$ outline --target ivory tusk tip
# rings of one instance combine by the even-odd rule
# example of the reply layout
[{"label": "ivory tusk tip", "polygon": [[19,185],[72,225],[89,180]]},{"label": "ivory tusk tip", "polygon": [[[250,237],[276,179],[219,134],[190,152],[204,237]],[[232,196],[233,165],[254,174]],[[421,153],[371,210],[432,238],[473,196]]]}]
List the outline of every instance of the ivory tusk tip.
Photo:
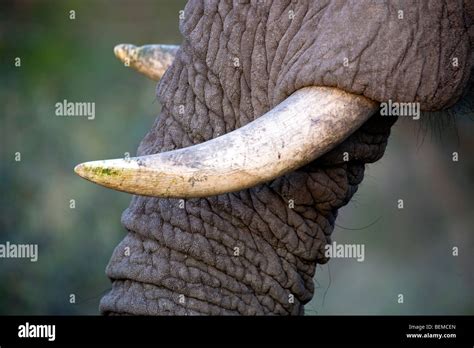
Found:
[{"label": "ivory tusk tip", "polygon": [[99,166],[92,166],[89,164],[93,162],[87,162],[76,165],[74,168],[74,172],[81,177],[90,181],[96,181],[92,178],[95,177],[91,174],[94,172],[94,168],[97,168],[98,171]]},{"label": "ivory tusk tip", "polygon": [[83,178],[96,183],[101,184],[106,181],[107,177],[114,175],[118,171],[112,166],[108,165],[110,161],[104,161],[103,160],[99,161],[85,162],[75,166],[74,170],[76,174]]},{"label": "ivory tusk tip", "polygon": [[152,45],[136,46],[132,44],[120,44],[114,47],[114,52],[117,58],[126,66],[134,69],[151,79],[157,81],[161,79],[165,72],[171,65],[180,46],[172,45]]},{"label": "ivory tusk tip", "polygon": [[84,166],[84,164],[83,163],[76,165],[74,168],[74,172],[78,175],[82,177],[84,177],[85,173]]},{"label": "ivory tusk tip", "polygon": [[79,164],[74,167],[74,172],[79,175],[80,175],[82,164]]},{"label": "ivory tusk tip", "polygon": [[74,169],[75,173],[81,177],[87,180],[103,186],[120,190],[123,182],[130,178],[130,171],[140,171],[142,168],[142,162],[138,161],[133,158],[125,160],[126,159],[118,158],[120,159],[99,160],[86,162],[76,165]]},{"label": "ivory tusk tip", "polygon": [[131,44],[119,44],[114,47],[114,53],[117,58],[124,63],[127,58],[131,59],[132,54],[130,53],[137,48],[135,45]]}]

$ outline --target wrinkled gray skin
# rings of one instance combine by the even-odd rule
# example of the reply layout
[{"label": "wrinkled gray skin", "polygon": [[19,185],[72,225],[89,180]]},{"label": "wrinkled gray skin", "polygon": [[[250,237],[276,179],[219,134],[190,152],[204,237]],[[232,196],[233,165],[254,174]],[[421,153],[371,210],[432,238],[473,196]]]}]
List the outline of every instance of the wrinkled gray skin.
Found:
[{"label": "wrinkled gray skin", "polygon": [[[332,86],[379,101],[420,102],[422,110],[440,110],[455,103],[465,88],[471,69],[472,23],[468,1],[337,1],[308,1],[192,1],[185,7],[185,19],[179,24],[184,40],[174,63],[159,84],[157,94],[162,106],[161,113],[139,147],[138,155],[154,154],[199,143],[231,131],[256,119],[298,89],[307,86]],[[128,233],[116,249],[107,268],[107,274],[113,282],[113,289],[102,299],[100,309],[105,314],[179,315],[184,314],[266,314],[295,315],[304,313],[304,306],[314,295],[313,278],[317,264],[327,262],[323,248],[330,240],[338,209],[348,203],[363,178],[365,164],[378,160],[383,154],[394,118],[375,115],[346,141],[311,164],[266,184],[246,190],[202,199],[189,199],[182,210],[179,200],[135,196],[121,219]],[[349,153],[349,162],[342,161],[345,150]],[[459,67],[451,65],[453,57],[458,58]],[[179,114],[179,105],[184,105],[185,113]],[[240,248],[240,256],[234,256],[235,247]],[[344,58],[348,58],[349,66],[343,66]],[[289,208],[289,200],[294,201],[294,208]],[[399,19],[399,10],[403,10],[403,19]],[[294,303],[288,300],[291,293]]]}]

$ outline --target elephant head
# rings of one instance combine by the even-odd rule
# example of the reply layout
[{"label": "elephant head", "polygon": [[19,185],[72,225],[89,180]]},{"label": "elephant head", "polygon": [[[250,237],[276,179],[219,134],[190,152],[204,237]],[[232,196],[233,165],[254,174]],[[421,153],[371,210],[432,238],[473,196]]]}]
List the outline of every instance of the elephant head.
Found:
[{"label": "elephant head", "polygon": [[348,203],[363,179],[365,165],[382,158],[395,117],[380,116],[379,104],[387,101],[417,103],[423,111],[443,110],[456,103],[469,83],[474,43],[472,20],[473,6],[467,1],[260,1],[189,1],[179,25],[184,39],[179,48],[151,46],[140,49],[129,46],[117,46],[116,54],[159,82],[157,92],[162,109],[152,128],[140,144],[137,158],[90,162],[79,165],[75,170],[87,179],[112,188],[136,194],[121,219],[128,233],[115,250],[106,271],[113,282],[112,290],[101,300],[101,311],[106,314],[178,315],[183,314],[269,314],[300,315],[314,292],[313,278],[317,264],[327,262],[325,247],[330,241],[338,209]]}]

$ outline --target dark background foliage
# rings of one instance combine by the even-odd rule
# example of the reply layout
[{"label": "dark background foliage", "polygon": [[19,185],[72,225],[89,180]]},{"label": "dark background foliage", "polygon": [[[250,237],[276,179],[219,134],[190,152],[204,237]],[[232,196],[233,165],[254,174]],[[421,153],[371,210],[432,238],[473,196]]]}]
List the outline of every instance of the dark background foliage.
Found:
[{"label": "dark background foliage", "polygon": [[[139,142],[150,127],[161,107],[155,99],[155,83],[123,66],[113,55],[113,46],[119,43],[179,43],[178,16],[185,1],[124,1],[2,1],[0,7],[1,145],[0,149],[1,207],[0,243],[39,243],[39,260],[35,264],[26,260],[0,259],[0,314],[98,314],[98,300],[111,286],[103,271],[113,250],[126,233],[119,223],[121,213],[127,206],[131,196],[87,183],[72,172],[76,164],[88,160],[122,157],[127,152],[134,155]],[[353,201],[341,211],[333,237],[338,243],[365,243],[365,261],[360,263],[352,259],[334,259],[317,270],[315,299],[306,307],[309,314],[474,314],[474,277],[472,267],[474,257],[473,204],[474,150],[473,123],[468,117],[458,117],[456,127],[443,125],[441,137],[412,119],[399,120],[395,126],[385,156],[375,164],[368,166],[366,177]],[[88,121],[85,117],[56,117],[54,104],[64,101],[95,102],[97,118]],[[397,199],[404,199],[404,210],[397,209]],[[397,294],[404,294],[404,304],[397,304]],[[459,152],[459,162],[452,162],[453,151]],[[459,247],[459,256],[452,257],[452,247]],[[21,57],[21,67],[14,67],[15,57]],[[15,152],[21,152],[21,163],[14,160]],[[76,304],[69,303],[70,294],[76,294]],[[75,10],[76,20],[69,19],[69,10]],[[75,199],[75,209],[70,208],[70,199]]]}]

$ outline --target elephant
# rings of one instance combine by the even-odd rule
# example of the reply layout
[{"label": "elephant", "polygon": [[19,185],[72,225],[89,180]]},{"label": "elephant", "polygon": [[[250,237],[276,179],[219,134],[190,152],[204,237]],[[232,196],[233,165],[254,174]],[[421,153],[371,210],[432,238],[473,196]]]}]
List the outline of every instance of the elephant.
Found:
[{"label": "elephant", "polygon": [[116,55],[153,79],[158,80],[157,95],[162,110],[139,146],[136,157],[83,163],[74,169],[80,176],[104,186],[134,194],[129,207],[122,214],[122,223],[128,233],[116,248],[106,269],[113,287],[100,301],[100,312],[105,315],[301,315],[316,291],[313,280],[317,265],[330,261],[326,253],[339,209],[349,202],[363,179],[366,164],[375,162],[383,156],[391,130],[399,116],[380,115],[381,103],[412,103],[418,105],[422,112],[449,110],[473,88],[474,6],[470,1],[303,0],[247,1],[190,0],[181,13],[179,26],[183,39],[181,46],[117,46]]}]

